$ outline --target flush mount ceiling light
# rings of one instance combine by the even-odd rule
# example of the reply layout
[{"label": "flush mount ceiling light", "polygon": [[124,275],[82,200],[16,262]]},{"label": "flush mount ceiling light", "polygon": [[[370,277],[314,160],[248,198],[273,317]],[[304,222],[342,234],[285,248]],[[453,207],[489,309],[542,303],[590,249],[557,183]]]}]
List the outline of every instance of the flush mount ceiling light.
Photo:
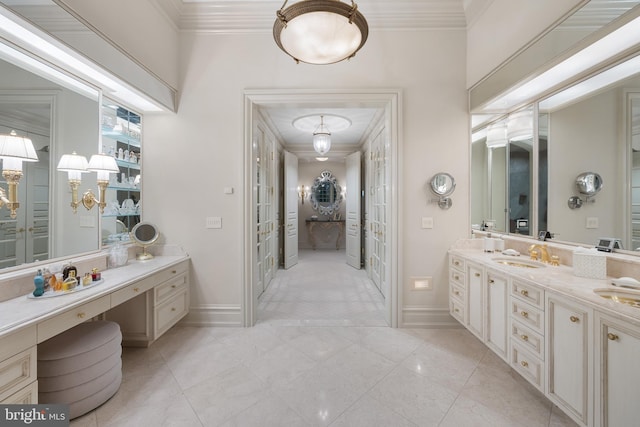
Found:
[{"label": "flush mount ceiling light", "polygon": [[328,160],[330,158],[326,157],[315,157],[316,160],[320,162],[323,162]]},{"label": "flush mount ceiling light", "polygon": [[273,36],[278,46],[296,61],[319,65],[336,63],[354,56],[358,50],[362,48],[368,37],[368,25],[366,19],[357,9],[356,3],[352,1],[350,6],[338,0],[303,0],[292,5],[285,9],[288,0],[285,1],[280,10],[276,12],[277,17],[273,29]]},{"label": "flush mount ceiling light", "polygon": [[321,114],[320,119],[320,124],[314,132],[313,135],[313,145],[316,152],[322,156],[323,156],[330,150],[331,144],[331,134],[326,126],[324,124],[323,117]]}]

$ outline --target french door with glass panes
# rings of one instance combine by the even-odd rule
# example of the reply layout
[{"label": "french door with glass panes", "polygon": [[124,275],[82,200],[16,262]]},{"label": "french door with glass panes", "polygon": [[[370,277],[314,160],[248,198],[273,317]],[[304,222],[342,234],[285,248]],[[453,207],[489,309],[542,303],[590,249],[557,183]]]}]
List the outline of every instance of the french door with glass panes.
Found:
[{"label": "french door with glass panes", "polygon": [[369,157],[370,186],[369,193],[369,211],[368,215],[369,223],[369,240],[370,256],[369,260],[371,278],[386,299],[388,296],[389,281],[387,277],[388,269],[388,226],[387,222],[389,169],[388,160],[388,149],[385,143],[385,130],[383,126],[375,135],[370,144]]},{"label": "french door with glass panes", "polygon": [[276,207],[275,202],[275,143],[261,123],[255,129],[254,150],[256,169],[256,201],[255,205],[257,218],[256,225],[257,239],[257,279],[254,290],[257,296],[261,295],[267,287],[273,277],[275,266],[275,237],[276,233],[274,220]]}]

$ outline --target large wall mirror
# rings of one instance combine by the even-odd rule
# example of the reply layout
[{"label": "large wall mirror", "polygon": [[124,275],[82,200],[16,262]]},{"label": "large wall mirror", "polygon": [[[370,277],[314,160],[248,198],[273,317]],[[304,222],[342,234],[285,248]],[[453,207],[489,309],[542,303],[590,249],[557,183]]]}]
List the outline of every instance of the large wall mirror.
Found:
[{"label": "large wall mirror", "polygon": [[[0,61],[0,134],[11,130],[32,140],[38,156],[38,161],[26,165],[18,187],[19,206],[15,220],[9,217],[6,207],[0,208],[0,269],[5,269],[29,263],[94,251],[100,248],[100,222],[97,211],[79,210],[75,216],[70,209],[70,194],[66,174],[56,172],[56,162],[62,154],[74,151],[88,157],[99,150],[99,92],[93,88],[77,83],[70,89],[16,65],[7,55],[2,54]],[[96,186],[95,177],[82,183],[81,192]],[[2,181],[0,185],[6,189],[6,182]]]},{"label": "large wall mirror", "polygon": [[330,171],[323,171],[320,176],[315,179],[311,191],[310,199],[312,204],[313,209],[317,211],[321,215],[332,215],[337,212],[343,199],[342,190],[335,177]]}]

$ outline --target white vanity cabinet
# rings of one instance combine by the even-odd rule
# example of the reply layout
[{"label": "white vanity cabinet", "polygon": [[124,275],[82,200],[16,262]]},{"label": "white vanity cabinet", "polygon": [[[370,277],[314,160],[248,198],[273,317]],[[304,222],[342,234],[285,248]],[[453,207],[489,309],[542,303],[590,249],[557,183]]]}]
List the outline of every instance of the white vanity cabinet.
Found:
[{"label": "white vanity cabinet", "polygon": [[589,410],[593,404],[593,377],[592,373],[593,363],[591,352],[593,348],[591,323],[593,315],[593,310],[567,298],[553,294],[547,294],[546,300],[547,330],[546,334],[547,360],[547,396],[577,422],[583,425],[591,425],[591,415]]},{"label": "white vanity cabinet", "polygon": [[37,362],[36,349],[37,335],[35,324],[23,331],[12,333],[0,338],[0,403],[4,404],[25,403],[35,403],[37,399]]},{"label": "white vanity cabinet", "polygon": [[596,391],[595,396],[595,423],[603,427],[609,427],[637,425],[640,418],[640,405],[638,405],[638,395],[640,391],[640,326],[630,324],[601,313],[595,312],[596,324],[595,380]]},{"label": "white vanity cabinet", "polygon": [[491,270],[487,270],[486,275],[485,295],[486,299],[485,316],[485,343],[497,354],[506,360],[508,348],[507,343],[507,334],[508,312],[507,308],[508,288],[509,281],[507,277]]},{"label": "white vanity cabinet", "polygon": [[467,316],[467,323],[465,326],[480,339],[484,341],[484,303],[485,299],[484,284],[484,267],[467,261],[466,274]]},{"label": "white vanity cabinet", "polygon": [[466,325],[466,299],[465,263],[464,259],[455,256],[451,256],[449,266],[449,276],[450,314],[457,320],[464,325]]}]

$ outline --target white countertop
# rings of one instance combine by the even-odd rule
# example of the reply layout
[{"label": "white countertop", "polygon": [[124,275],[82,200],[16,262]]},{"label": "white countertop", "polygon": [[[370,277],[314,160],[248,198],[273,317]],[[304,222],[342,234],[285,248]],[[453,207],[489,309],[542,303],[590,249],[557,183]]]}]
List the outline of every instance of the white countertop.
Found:
[{"label": "white countertop", "polygon": [[452,254],[458,255],[496,271],[503,272],[513,277],[539,286],[549,291],[572,298],[579,302],[606,313],[634,323],[640,325],[640,308],[617,302],[604,298],[592,291],[604,288],[620,291],[629,291],[640,296],[640,290],[633,290],[612,285],[612,277],[600,280],[575,276],[572,267],[566,266],[555,266],[547,265],[537,268],[525,268],[505,265],[492,260],[496,258],[503,259],[507,258],[516,262],[520,260],[529,260],[528,256],[506,256],[499,253],[487,253],[481,250],[468,248],[460,249],[456,248],[448,251]]},{"label": "white countertop", "polygon": [[157,271],[170,267],[188,259],[186,254],[179,255],[162,255],[146,261],[129,260],[127,265],[120,267],[106,270],[101,273],[103,283],[82,291],[49,298],[29,298],[25,295],[5,301],[0,302],[0,336],[7,334],[19,329],[48,319],[60,313],[97,299],[127,286]]}]

